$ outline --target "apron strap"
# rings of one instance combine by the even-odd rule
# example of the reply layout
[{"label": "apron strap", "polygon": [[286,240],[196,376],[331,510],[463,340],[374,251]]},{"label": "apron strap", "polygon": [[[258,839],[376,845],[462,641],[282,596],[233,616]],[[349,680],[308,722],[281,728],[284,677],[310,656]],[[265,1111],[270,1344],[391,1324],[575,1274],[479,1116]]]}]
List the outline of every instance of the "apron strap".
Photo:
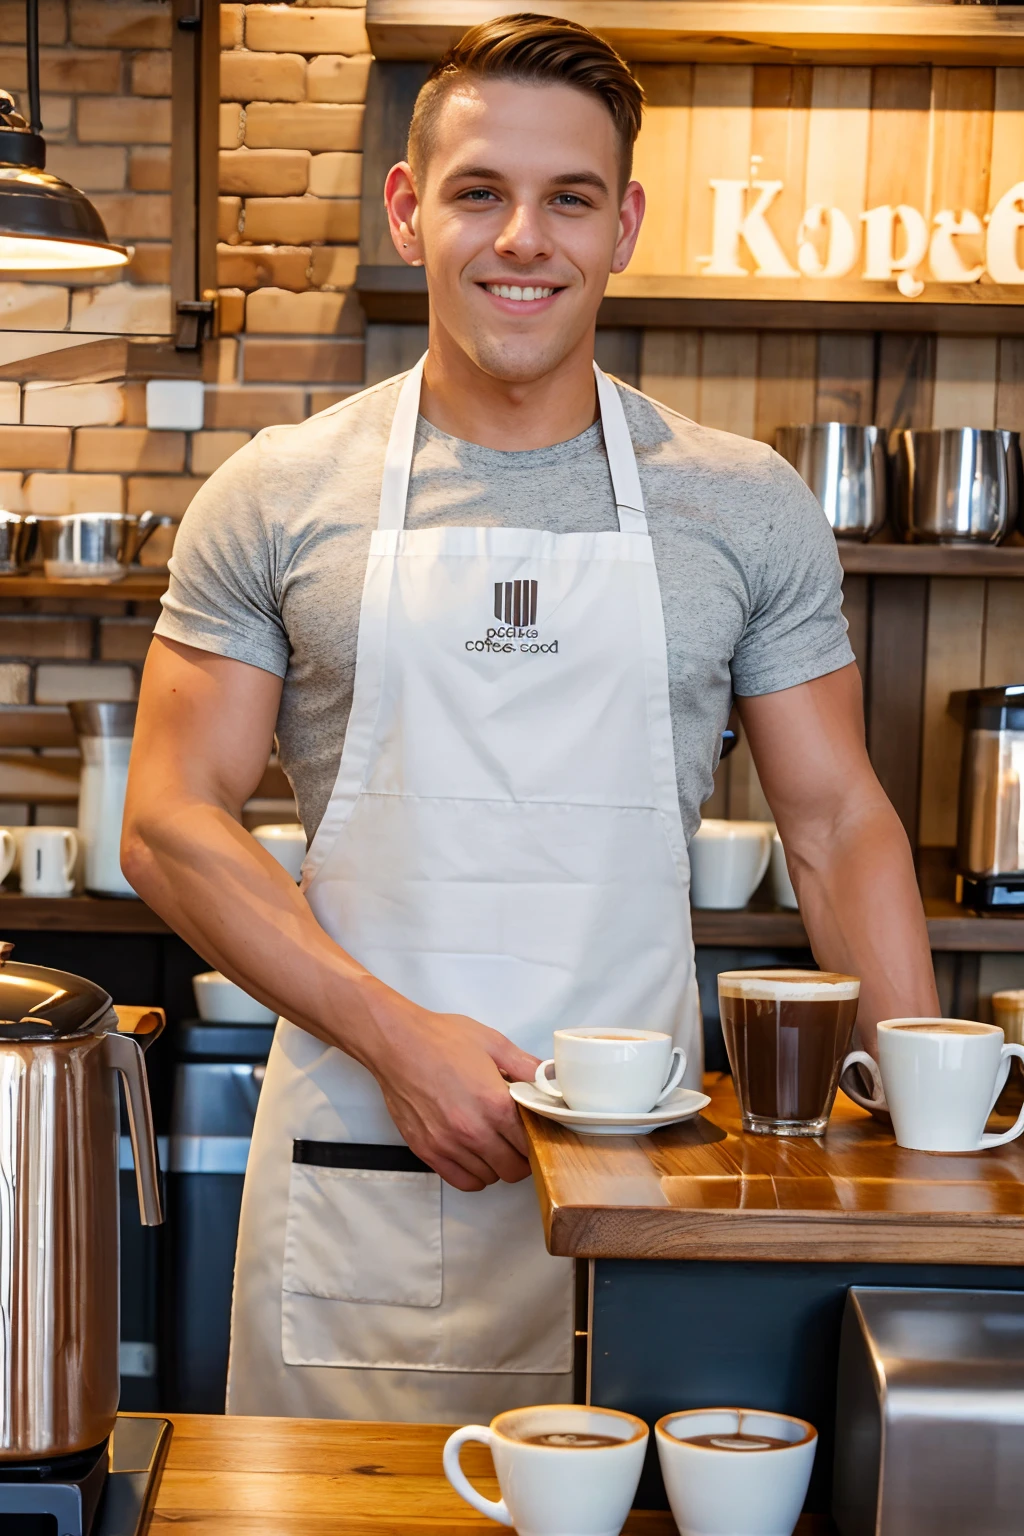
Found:
[{"label": "apron strap", "polygon": [[[595,363],[594,367],[603,432],[620,532],[647,534],[643,495],[629,430],[617,388]],[[386,452],[381,489],[378,528],[382,530],[401,530],[404,526],[425,358],[425,354],[408,374],[400,391]]]}]

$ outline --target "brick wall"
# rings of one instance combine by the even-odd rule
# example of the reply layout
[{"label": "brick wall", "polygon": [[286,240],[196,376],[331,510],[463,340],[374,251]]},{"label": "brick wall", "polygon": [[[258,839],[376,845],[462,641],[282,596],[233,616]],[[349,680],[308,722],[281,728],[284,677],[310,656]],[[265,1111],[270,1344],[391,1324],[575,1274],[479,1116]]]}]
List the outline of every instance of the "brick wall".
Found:
[{"label": "brick wall", "polygon": [[[50,382],[38,379],[38,356],[113,332],[146,335],[170,330],[170,7],[166,0],[41,0],[41,88],[49,167],[90,194],[113,239],[135,247],[131,265],[116,281],[0,282],[0,506],[37,512],[114,509],[182,513],[204,478],[265,424],[300,420],[362,386],[364,321],[352,288],[357,256],[363,103],[370,60],[362,6],[348,3],[222,4],[218,281],[221,295],[221,340],[209,350],[203,431],[147,431],[144,385],[124,382]],[[157,612],[156,605],[5,599],[0,578],[0,703],[44,703],[79,696],[131,697]],[[0,821],[74,819],[74,763],[54,753],[0,756]],[[25,111],[24,0],[0,0],[0,86],[13,90]],[[145,558],[167,557],[158,533]]]}]

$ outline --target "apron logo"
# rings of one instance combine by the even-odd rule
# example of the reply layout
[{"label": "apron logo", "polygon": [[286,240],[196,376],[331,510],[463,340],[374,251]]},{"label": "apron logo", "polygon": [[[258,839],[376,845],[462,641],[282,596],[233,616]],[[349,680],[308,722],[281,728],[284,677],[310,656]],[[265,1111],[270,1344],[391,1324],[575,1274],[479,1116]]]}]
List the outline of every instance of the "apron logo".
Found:
[{"label": "apron logo", "polygon": [[469,652],[544,654],[558,654],[558,639],[541,644],[536,626],[538,598],[538,581],[529,579],[494,582],[494,597],[493,612],[498,626],[488,628],[484,639],[465,641],[465,649]]},{"label": "apron logo", "polygon": [[530,627],[536,623],[537,603],[537,580],[516,580],[495,583],[494,615],[499,624]]}]

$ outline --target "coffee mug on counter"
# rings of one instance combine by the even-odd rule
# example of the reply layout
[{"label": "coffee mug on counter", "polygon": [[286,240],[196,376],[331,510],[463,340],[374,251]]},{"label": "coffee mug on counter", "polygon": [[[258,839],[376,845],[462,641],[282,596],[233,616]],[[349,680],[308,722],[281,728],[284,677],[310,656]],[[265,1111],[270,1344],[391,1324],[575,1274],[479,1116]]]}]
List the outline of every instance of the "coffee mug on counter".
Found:
[{"label": "coffee mug on counter", "polygon": [[[534,1085],[554,1098],[561,1098],[571,1110],[628,1114],[645,1114],[664,1101],[680,1083],[686,1066],[686,1052],[674,1046],[670,1035],[654,1031],[582,1027],[554,1031],[554,1056],[538,1066]],[[546,1073],[554,1066],[554,1082]]]},{"label": "coffee mug on counter", "polygon": [[690,843],[691,901],[694,908],[716,910],[737,910],[745,907],[763,879],[771,858],[773,824],[768,822],[708,819],[702,822]]},{"label": "coffee mug on counter", "polygon": [[20,871],[21,890],[26,895],[44,897],[67,897],[74,890],[74,873],[79,847],[77,834],[73,829],[65,827],[32,826],[25,829],[21,840]]},{"label": "coffee mug on counter", "polygon": [[654,1427],[663,1478],[679,1536],[792,1536],[806,1496],[817,1444],[817,1432],[809,1422],[779,1413],[735,1408],[708,1408],[665,1415]]},{"label": "coffee mug on counter", "polygon": [[[500,1524],[515,1528],[519,1536],[618,1536],[630,1511],[642,1470],[648,1438],[647,1425],[626,1412],[568,1404],[513,1409],[498,1415],[489,1426],[471,1425],[456,1430],[447,1440],[443,1454],[444,1472],[455,1491],[476,1510]],[[490,1447],[501,1494],[499,1501],[487,1499],[474,1488],[459,1465],[462,1445],[475,1441]]]},{"label": "coffee mug on counter", "polygon": [[301,878],[301,872],[307,849],[307,841],[302,825],[282,823],[259,825],[252,830],[252,837],[298,882]]},{"label": "coffee mug on counter", "polygon": [[1024,1107],[1010,1131],[986,1134],[983,1128],[1006,1080],[1012,1057],[1024,1060],[1024,1045],[1005,1042],[1001,1028],[976,1021],[939,1018],[907,1018],[883,1021],[878,1024],[878,1062],[862,1050],[846,1057],[842,1072],[855,1063],[865,1066],[875,1085],[875,1094],[870,1100],[851,1087],[845,1090],[854,1101],[871,1110],[889,1109],[897,1144],[909,1149],[946,1153],[971,1152],[1001,1146],[1024,1134]]}]

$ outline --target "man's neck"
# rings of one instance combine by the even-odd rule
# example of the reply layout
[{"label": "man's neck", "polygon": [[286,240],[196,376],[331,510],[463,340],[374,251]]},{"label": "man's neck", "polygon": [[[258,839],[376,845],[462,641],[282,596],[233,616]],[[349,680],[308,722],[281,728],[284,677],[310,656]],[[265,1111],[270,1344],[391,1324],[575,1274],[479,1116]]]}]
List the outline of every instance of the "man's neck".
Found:
[{"label": "man's neck", "polygon": [[479,368],[450,337],[432,328],[420,405],[421,414],[435,427],[452,436],[483,446],[511,452],[549,447],[578,436],[594,423],[598,411],[593,366],[592,338],[586,338],[583,344],[540,379],[512,384],[496,379]]}]

